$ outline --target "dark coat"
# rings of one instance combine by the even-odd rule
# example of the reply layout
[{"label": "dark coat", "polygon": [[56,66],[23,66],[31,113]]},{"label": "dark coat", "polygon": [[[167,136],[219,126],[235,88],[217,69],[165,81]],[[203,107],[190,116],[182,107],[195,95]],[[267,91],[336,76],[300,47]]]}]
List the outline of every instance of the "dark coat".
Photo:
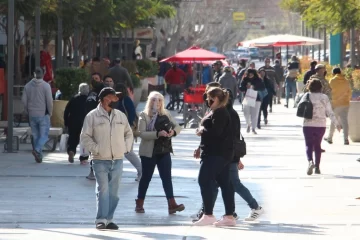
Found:
[{"label": "dark coat", "polygon": [[85,109],[86,99],[87,99],[87,95],[82,95],[78,94],[73,97],[70,100],[66,106],[64,113],[64,125],[70,129],[76,128],[76,129],[80,128],[81,129],[83,125],[83,122],[87,113]]}]

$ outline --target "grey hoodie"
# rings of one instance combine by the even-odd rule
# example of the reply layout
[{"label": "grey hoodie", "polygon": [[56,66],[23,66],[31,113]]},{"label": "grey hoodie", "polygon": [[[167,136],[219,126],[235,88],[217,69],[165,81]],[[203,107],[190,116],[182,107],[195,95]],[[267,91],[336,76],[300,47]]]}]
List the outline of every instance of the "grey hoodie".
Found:
[{"label": "grey hoodie", "polygon": [[30,117],[42,117],[46,115],[46,114],[51,116],[53,111],[53,101],[51,89],[50,85],[42,79],[38,79],[34,78],[29,82],[25,85],[22,97],[22,101],[24,105],[24,110],[28,113]]}]

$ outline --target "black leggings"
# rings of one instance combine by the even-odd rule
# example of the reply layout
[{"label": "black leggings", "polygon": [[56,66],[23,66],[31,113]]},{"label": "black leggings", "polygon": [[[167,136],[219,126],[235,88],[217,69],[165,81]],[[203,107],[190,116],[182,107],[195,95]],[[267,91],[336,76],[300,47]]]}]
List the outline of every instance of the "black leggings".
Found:
[{"label": "black leggings", "polygon": [[261,119],[261,114],[263,111],[264,119],[267,119],[268,115],[268,111],[269,101],[271,102],[273,102],[269,100],[272,99],[272,95],[268,96],[265,97],[262,102],[260,109],[260,111],[258,119],[258,125],[260,125]]},{"label": "black leggings", "polygon": [[230,164],[227,164],[224,166],[225,161],[223,157],[217,156],[207,156],[202,158],[202,161],[200,169],[198,178],[198,182],[200,186],[202,198],[204,205],[204,209],[205,215],[212,215],[215,201],[214,191],[217,187],[217,183],[220,186],[225,207],[225,215],[233,215],[234,210],[235,206],[234,199],[234,192],[233,187],[231,183],[229,171],[230,171]]}]

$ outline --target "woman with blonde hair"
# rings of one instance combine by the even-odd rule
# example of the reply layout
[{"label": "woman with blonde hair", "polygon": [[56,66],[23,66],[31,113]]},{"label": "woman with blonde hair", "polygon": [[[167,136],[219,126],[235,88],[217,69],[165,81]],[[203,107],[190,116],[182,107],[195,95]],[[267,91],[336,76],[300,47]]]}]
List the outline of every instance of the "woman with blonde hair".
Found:
[{"label": "woman with blonde hair", "polygon": [[[234,155],[233,144],[234,134],[231,125],[231,118],[229,113],[226,108],[229,97],[227,90],[216,87],[211,87],[207,92],[207,101],[211,111],[205,115],[201,122],[201,127],[197,129],[196,134],[202,138],[200,143],[201,155],[199,151],[195,151],[194,158],[201,158],[201,165],[199,173],[198,180],[200,186],[202,198],[204,205],[204,215],[193,225],[198,226],[214,225],[217,226],[232,226],[236,225],[236,221],[233,216],[235,206],[234,201],[234,191],[230,179],[230,165]],[[214,189],[217,184],[221,187],[226,213],[218,222],[213,214],[213,210],[215,201]]]},{"label": "woman with blonde hair", "polygon": [[168,203],[168,208],[169,214],[171,214],[185,210],[185,208],[183,204],[178,205],[174,198],[171,172],[172,164],[170,152],[171,154],[173,152],[171,139],[179,134],[181,130],[181,128],[168,111],[164,107],[164,96],[158,92],[152,91],[149,96],[144,111],[140,113],[138,126],[139,136],[141,139],[139,150],[142,166],[142,176],[139,185],[135,211],[138,213],[144,213],[145,211],[143,207],[144,201],[148,187],[153,175],[156,165],[158,169]]}]

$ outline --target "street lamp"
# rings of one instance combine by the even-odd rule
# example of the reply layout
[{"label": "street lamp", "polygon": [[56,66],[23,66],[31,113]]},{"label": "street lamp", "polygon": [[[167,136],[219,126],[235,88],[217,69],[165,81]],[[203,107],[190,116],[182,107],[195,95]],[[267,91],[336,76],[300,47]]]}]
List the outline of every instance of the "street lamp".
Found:
[{"label": "street lamp", "polygon": [[8,103],[8,114],[7,143],[7,152],[12,154],[13,150],[13,97],[13,93],[14,71],[14,25],[15,5],[14,0],[8,0],[8,16],[7,21],[8,25],[7,44],[8,57],[7,78]]}]

